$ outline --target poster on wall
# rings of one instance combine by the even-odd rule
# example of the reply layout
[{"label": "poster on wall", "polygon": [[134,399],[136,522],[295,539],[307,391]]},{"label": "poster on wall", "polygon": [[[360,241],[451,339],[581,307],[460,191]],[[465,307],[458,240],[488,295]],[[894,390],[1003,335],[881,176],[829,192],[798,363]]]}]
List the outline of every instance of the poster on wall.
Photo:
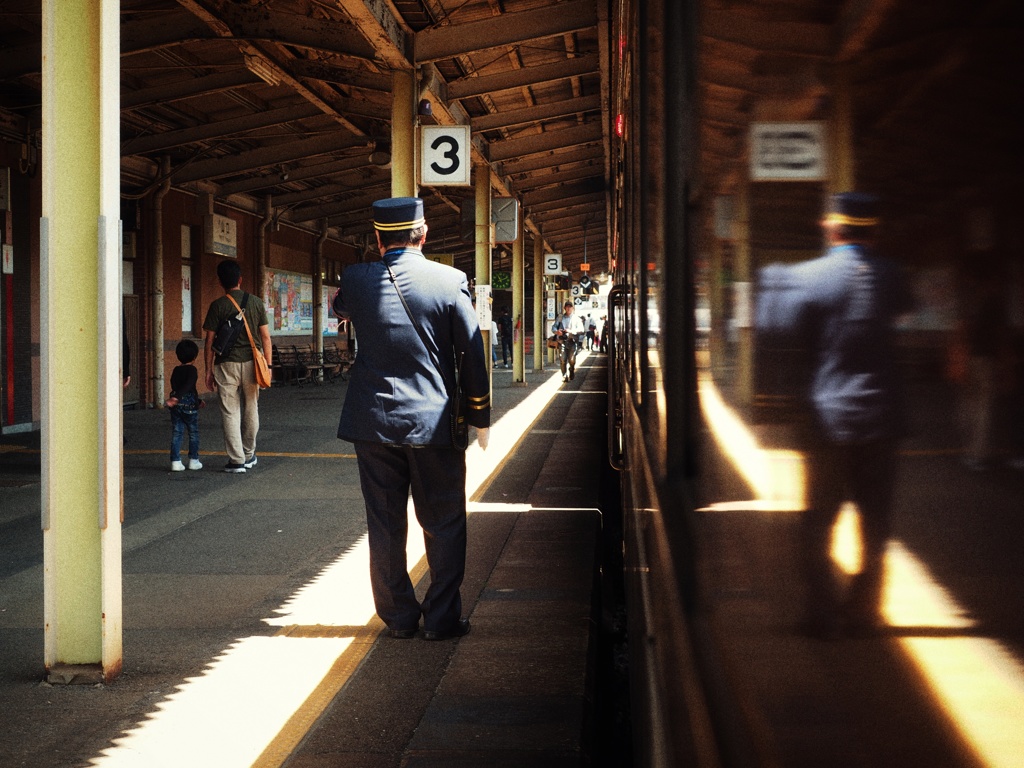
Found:
[{"label": "poster on wall", "polygon": [[312,331],[313,323],[313,276],[289,272],[268,270],[264,297],[271,334],[295,334]]},{"label": "poster on wall", "polygon": [[338,289],[332,286],[323,286],[321,299],[323,310],[321,314],[322,320],[322,335],[328,335],[333,336],[338,334],[339,328],[339,319],[335,313],[332,304],[334,296]]}]

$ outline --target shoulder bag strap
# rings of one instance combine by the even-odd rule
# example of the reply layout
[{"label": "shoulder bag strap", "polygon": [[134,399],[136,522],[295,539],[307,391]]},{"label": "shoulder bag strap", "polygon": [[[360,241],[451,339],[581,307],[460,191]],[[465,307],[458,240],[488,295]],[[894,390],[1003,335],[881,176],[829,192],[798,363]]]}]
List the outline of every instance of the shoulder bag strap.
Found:
[{"label": "shoulder bag strap", "polygon": [[[254,357],[259,350],[257,348],[252,334],[248,324],[246,315],[235,299],[229,293],[225,293],[227,297],[239,312],[242,317],[243,321],[250,343]],[[249,294],[245,293],[243,301],[246,306],[247,306]]]}]

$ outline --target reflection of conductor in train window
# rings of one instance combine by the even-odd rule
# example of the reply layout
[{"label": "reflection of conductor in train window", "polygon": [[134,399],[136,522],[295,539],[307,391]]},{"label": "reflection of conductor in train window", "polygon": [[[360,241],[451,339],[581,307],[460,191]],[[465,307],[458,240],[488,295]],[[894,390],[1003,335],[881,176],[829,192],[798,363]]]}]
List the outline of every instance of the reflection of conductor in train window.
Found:
[{"label": "reflection of conductor in train window", "polygon": [[563,377],[563,382],[568,382],[574,378],[576,354],[586,330],[582,320],[578,315],[574,314],[574,305],[572,301],[566,301],[563,308],[564,312],[553,324],[551,328],[552,333],[558,337],[560,342],[559,351],[561,372]]},{"label": "reflection of conductor in train window", "polygon": [[[800,427],[807,452],[807,509],[801,518],[801,560],[807,591],[803,629],[814,636],[832,637],[844,628],[854,632],[869,630],[879,622],[885,545],[889,535],[902,402],[894,344],[894,320],[911,308],[910,294],[900,267],[876,255],[873,246],[878,219],[878,201],[873,196],[855,193],[834,194],[822,225],[829,248],[820,258],[786,267],[775,265],[765,270],[757,306],[758,343],[801,348],[806,351],[807,372],[795,395],[805,408]],[[853,501],[859,513],[863,566],[842,595],[830,555],[832,527],[845,500]]]}]

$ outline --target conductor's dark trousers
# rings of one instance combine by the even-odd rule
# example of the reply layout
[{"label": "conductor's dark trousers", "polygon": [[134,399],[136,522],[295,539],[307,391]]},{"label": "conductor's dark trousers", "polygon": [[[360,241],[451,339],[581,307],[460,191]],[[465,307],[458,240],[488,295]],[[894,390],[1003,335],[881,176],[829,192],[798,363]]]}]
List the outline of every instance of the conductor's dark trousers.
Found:
[{"label": "conductor's dark trousers", "polygon": [[[445,632],[452,629],[461,617],[462,606],[460,589],[465,573],[466,545],[466,464],[464,451],[443,447],[417,447],[356,441],[355,446],[368,527],[371,585],[377,614],[390,629],[414,629],[422,613],[424,630]],[[408,501],[411,489],[416,517],[424,533],[430,583],[422,604],[417,601],[408,571],[406,548],[408,529]]]}]

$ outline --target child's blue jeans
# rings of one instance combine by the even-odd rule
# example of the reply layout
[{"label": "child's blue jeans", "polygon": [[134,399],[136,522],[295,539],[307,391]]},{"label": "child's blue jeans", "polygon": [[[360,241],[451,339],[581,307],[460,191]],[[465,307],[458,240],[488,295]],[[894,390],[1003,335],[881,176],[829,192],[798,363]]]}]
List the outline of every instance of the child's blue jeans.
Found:
[{"label": "child's blue jeans", "polygon": [[198,410],[194,409],[185,409],[175,406],[170,409],[172,426],[171,461],[181,461],[180,454],[185,428],[189,431],[188,458],[199,460],[199,444],[200,438],[199,433]]}]

